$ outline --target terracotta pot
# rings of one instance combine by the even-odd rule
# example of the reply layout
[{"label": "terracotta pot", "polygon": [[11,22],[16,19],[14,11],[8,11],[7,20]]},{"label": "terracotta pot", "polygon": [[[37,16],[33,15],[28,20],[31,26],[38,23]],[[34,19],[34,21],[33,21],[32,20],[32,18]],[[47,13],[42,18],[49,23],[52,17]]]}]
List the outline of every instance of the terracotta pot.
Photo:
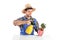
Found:
[{"label": "terracotta pot", "polygon": [[42,36],[44,31],[45,30],[38,30],[38,36]]}]

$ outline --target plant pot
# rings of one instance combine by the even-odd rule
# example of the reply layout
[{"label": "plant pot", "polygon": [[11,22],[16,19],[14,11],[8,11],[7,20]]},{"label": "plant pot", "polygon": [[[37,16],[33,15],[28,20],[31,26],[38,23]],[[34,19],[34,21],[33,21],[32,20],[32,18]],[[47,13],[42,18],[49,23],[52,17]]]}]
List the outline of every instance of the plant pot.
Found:
[{"label": "plant pot", "polygon": [[38,36],[42,36],[44,31],[45,30],[38,30]]}]

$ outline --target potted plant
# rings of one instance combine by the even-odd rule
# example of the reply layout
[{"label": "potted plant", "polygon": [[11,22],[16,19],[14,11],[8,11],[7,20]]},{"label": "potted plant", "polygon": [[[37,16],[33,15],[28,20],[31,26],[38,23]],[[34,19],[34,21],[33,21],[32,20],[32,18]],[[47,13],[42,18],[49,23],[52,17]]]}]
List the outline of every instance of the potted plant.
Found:
[{"label": "potted plant", "polygon": [[45,28],[46,28],[45,24],[43,22],[41,25],[41,28],[38,29],[38,36],[42,36]]}]

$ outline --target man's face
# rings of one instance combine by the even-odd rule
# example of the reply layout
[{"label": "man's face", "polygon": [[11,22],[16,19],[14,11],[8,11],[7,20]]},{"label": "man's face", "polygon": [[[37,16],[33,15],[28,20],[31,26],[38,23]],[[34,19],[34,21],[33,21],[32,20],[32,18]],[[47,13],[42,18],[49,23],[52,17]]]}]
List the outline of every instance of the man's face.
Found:
[{"label": "man's face", "polygon": [[25,13],[27,16],[31,16],[33,10],[32,9],[28,9]]}]

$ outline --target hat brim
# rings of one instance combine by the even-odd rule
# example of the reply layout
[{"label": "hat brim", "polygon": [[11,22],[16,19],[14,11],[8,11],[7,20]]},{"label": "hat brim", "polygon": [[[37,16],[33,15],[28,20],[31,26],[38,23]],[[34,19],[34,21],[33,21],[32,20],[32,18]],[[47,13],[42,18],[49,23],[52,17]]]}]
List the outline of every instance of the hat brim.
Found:
[{"label": "hat brim", "polygon": [[[23,13],[27,12],[25,10],[26,8],[22,10],[22,14]],[[36,10],[35,8],[32,8],[32,12]]]}]

